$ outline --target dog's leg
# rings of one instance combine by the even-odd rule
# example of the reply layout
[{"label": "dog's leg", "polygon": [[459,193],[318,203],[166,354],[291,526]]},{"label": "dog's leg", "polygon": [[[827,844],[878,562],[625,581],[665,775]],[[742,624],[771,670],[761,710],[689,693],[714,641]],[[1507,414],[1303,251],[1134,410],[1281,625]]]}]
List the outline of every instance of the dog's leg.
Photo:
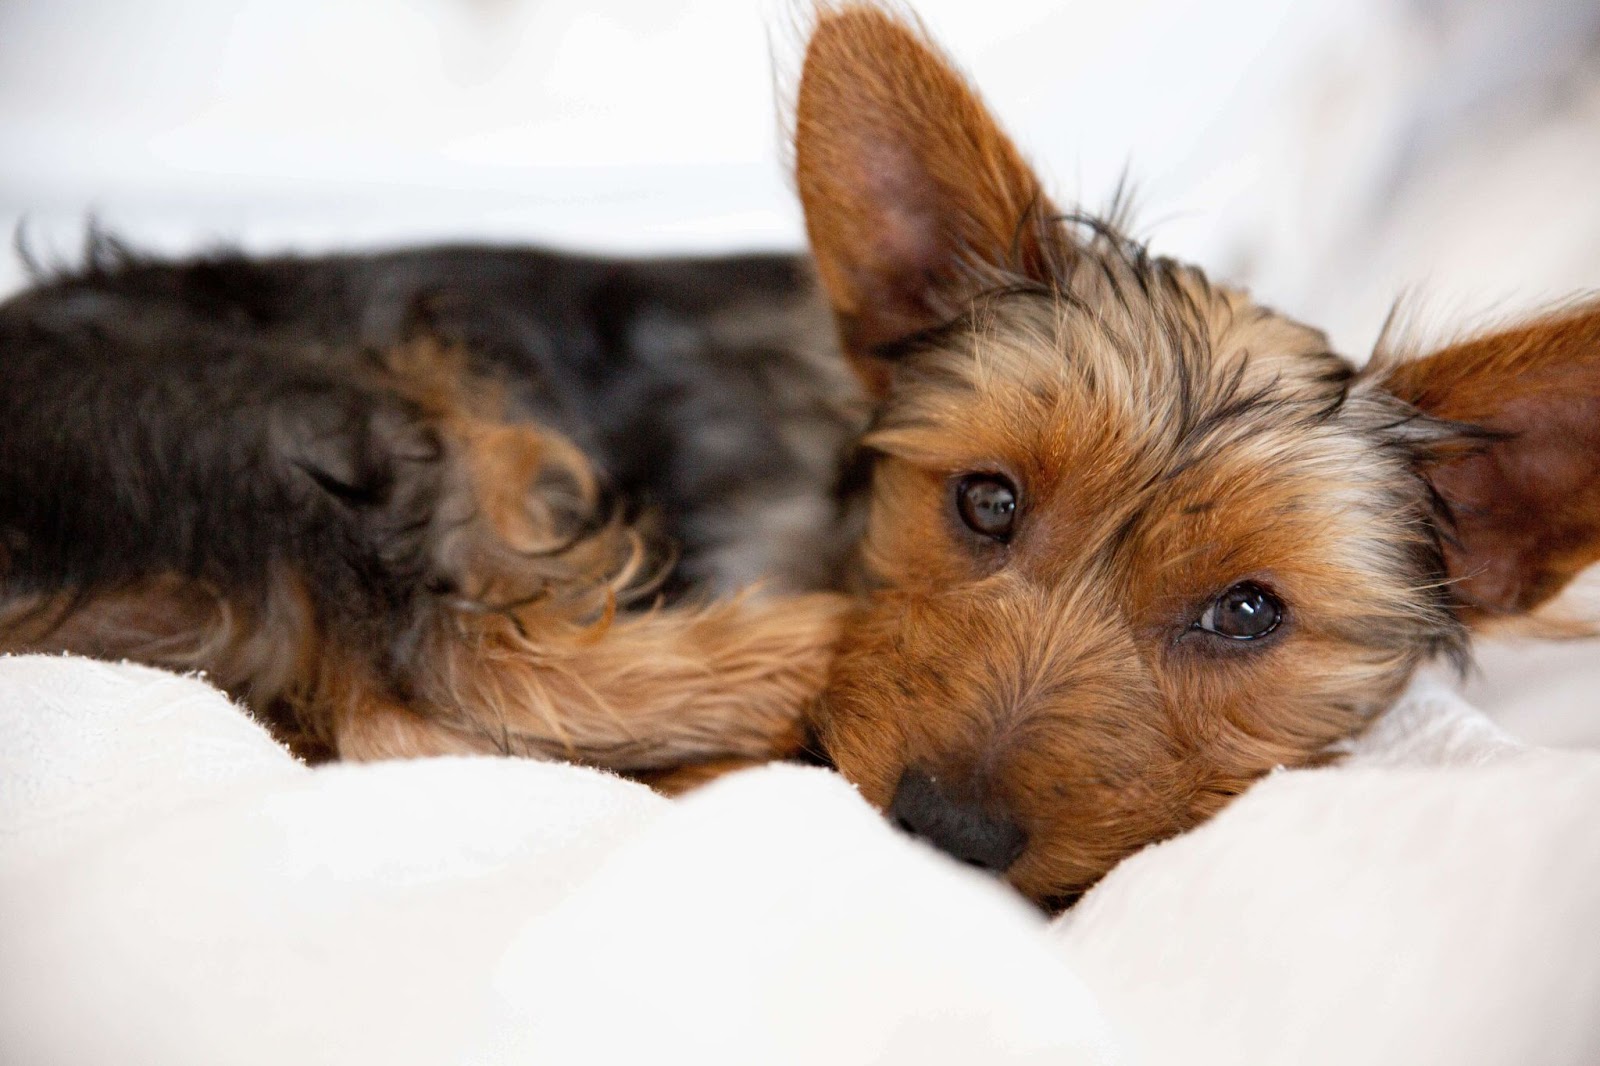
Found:
[{"label": "dog's leg", "polygon": [[303,755],[361,760],[475,753],[566,759],[632,773],[652,771],[651,782],[672,791],[713,775],[706,771],[797,755],[806,741],[802,719],[824,682],[847,600],[824,594],[763,599],[752,595],[698,607],[666,608],[591,621],[541,605],[500,613],[461,606],[441,611],[402,661],[380,663],[366,645],[338,637],[316,623],[313,597],[299,580],[280,579],[266,597],[238,603],[198,583],[167,577],[81,601],[13,601],[0,615],[0,634],[8,650],[68,651],[202,672],[247,703]]},{"label": "dog's leg", "polygon": [[457,410],[446,422],[446,434],[466,473],[458,480],[472,502],[453,509],[472,515],[438,542],[434,578],[460,594],[441,601],[401,672],[405,702],[385,695],[385,687],[332,699],[332,745],[345,758],[377,758],[465,749],[572,759],[629,772],[725,758],[766,759],[794,753],[803,741],[799,719],[822,686],[846,600],[823,594],[767,599],[751,594],[715,603],[618,613],[617,603],[651,581],[639,536],[622,524],[590,522],[575,536],[572,524],[594,514],[594,481],[586,458],[560,437],[535,426],[479,418]]},{"label": "dog's leg", "polygon": [[845,602],[841,597],[814,595],[763,600],[747,597],[696,608],[663,609],[585,625],[545,612],[458,617],[421,649],[411,674],[415,697],[402,704],[381,686],[357,685],[325,696],[334,709],[332,742],[341,758],[368,759],[468,751],[564,758],[624,771],[657,770],[726,759],[757,761],[797,754],[805,741],[801,718],[823,685]]}]

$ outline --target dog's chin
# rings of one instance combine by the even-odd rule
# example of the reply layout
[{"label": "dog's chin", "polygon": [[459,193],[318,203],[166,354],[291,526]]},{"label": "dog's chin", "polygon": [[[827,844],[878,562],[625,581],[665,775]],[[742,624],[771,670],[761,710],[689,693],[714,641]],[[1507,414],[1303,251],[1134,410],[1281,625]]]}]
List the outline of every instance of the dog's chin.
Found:
[{"label": "dog's chin", "polygon": [[1056,894],[1033,901],[1045,916],[1052,919],[1062,916],[1076,905],[1088,891],[1088,886],[1084,889]]},{"label": "dog's chin", "polygon": [[[1009,869],[985,871],[995,880],[1008,886],[1050,918],[1069,910],[1095,884],[1109,872],[1126,852],[1137,850],[1137,846],[1125,846],[1111,853],[1087,831],[1063,831],[1059,828],[1029,845]],[[893,809],[897,783],[906,767],[896,760],[882,758],[879,750],[836,743],[831,746],[814,732],[803,761],[835,770],[893,825],[899,821]],[[1106,834],[1124,841],[1179,831],[1140,826]],[[925,839],[923,843],[945,853],[949,849]],[[971,867],[979,865],[955,856],[953,860]]]}]

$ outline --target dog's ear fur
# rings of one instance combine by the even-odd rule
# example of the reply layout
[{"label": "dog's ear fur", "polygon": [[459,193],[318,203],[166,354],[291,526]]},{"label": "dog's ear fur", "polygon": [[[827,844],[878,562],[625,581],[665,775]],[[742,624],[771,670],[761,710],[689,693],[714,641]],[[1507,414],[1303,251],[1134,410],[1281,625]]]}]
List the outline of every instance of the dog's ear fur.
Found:
[{"label": "dog's ear fur", "polygon": [[1009,275],[1043,280],[1049,273],[1051,210],[1033,173],[965,80],[920,32],[873,6],[854,6],[822,11],[804,61],[795,119],[796,176],[817,268],[835,311],[845,351],[870,389],[881,398],[888,388],[891,368],[879,358],[887,346],[959,315],[977,293]]},{"label": "dog's ear fur", "polygon": [[1454,593],[1466,620],[1479,622],[1533,610],[1557,594],[1580,570],[1600,559],[1600,300],[1515,327],[1454,344],[1417,360],[1388,365],[1382,381],[1394,393],[1430,416],[1487,430],[1477,442],[1425,464],[1424,473],[1445,505],[1445,554]]}]

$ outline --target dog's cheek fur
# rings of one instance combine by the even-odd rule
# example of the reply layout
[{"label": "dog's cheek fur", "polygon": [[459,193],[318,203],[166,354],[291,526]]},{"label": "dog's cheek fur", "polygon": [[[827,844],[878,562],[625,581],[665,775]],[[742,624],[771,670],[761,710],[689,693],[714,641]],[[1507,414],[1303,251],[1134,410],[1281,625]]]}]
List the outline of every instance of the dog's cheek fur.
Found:
[{"label": "dog's cheek fur", "polygon": [[1113,620],[1116,614],[1088,601],[1072,603],[1001,577],[945,593],[879,593],[848,622],[819,713],[816,732],[825,751],[871,803],[887,809],[902,774],[910,767],[931,774],[958,795],[1004,811],[1028,829],[1029,847],[1008,876],[1018,889],[1038,901],[1071,895],[1090,885],[1130,852],[1203,822],[1272,768],[1325,762],[1329,745],[1352,733],[1395,696],[1414,665],[1310,634],[1292,635],[1269,650],[1196,649],[1165,640],[1154,644]]}]

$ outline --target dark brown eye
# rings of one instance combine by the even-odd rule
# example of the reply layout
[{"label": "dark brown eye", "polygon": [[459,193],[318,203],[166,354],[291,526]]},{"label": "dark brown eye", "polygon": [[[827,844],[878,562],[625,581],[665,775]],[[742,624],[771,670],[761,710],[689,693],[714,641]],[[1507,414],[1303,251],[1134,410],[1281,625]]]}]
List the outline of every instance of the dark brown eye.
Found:
[{"label": "dark brown eye", "polygon": [[1233,640],[1253,640],[1271,633],[1281,623],[1284,605],[1274,596],[1255,582],[1242,582],[1231,587],[1208,606],[1195,625],[1199,628]]},{"label": "dark brown eye", "polygon": [[1007,478],[996,474],[973,474],[962,478],[956,489],[957,509],[964,523],[976,533],[1004,542],[1011,535],[1015,521],[1018,501],[1016,489]]}]

